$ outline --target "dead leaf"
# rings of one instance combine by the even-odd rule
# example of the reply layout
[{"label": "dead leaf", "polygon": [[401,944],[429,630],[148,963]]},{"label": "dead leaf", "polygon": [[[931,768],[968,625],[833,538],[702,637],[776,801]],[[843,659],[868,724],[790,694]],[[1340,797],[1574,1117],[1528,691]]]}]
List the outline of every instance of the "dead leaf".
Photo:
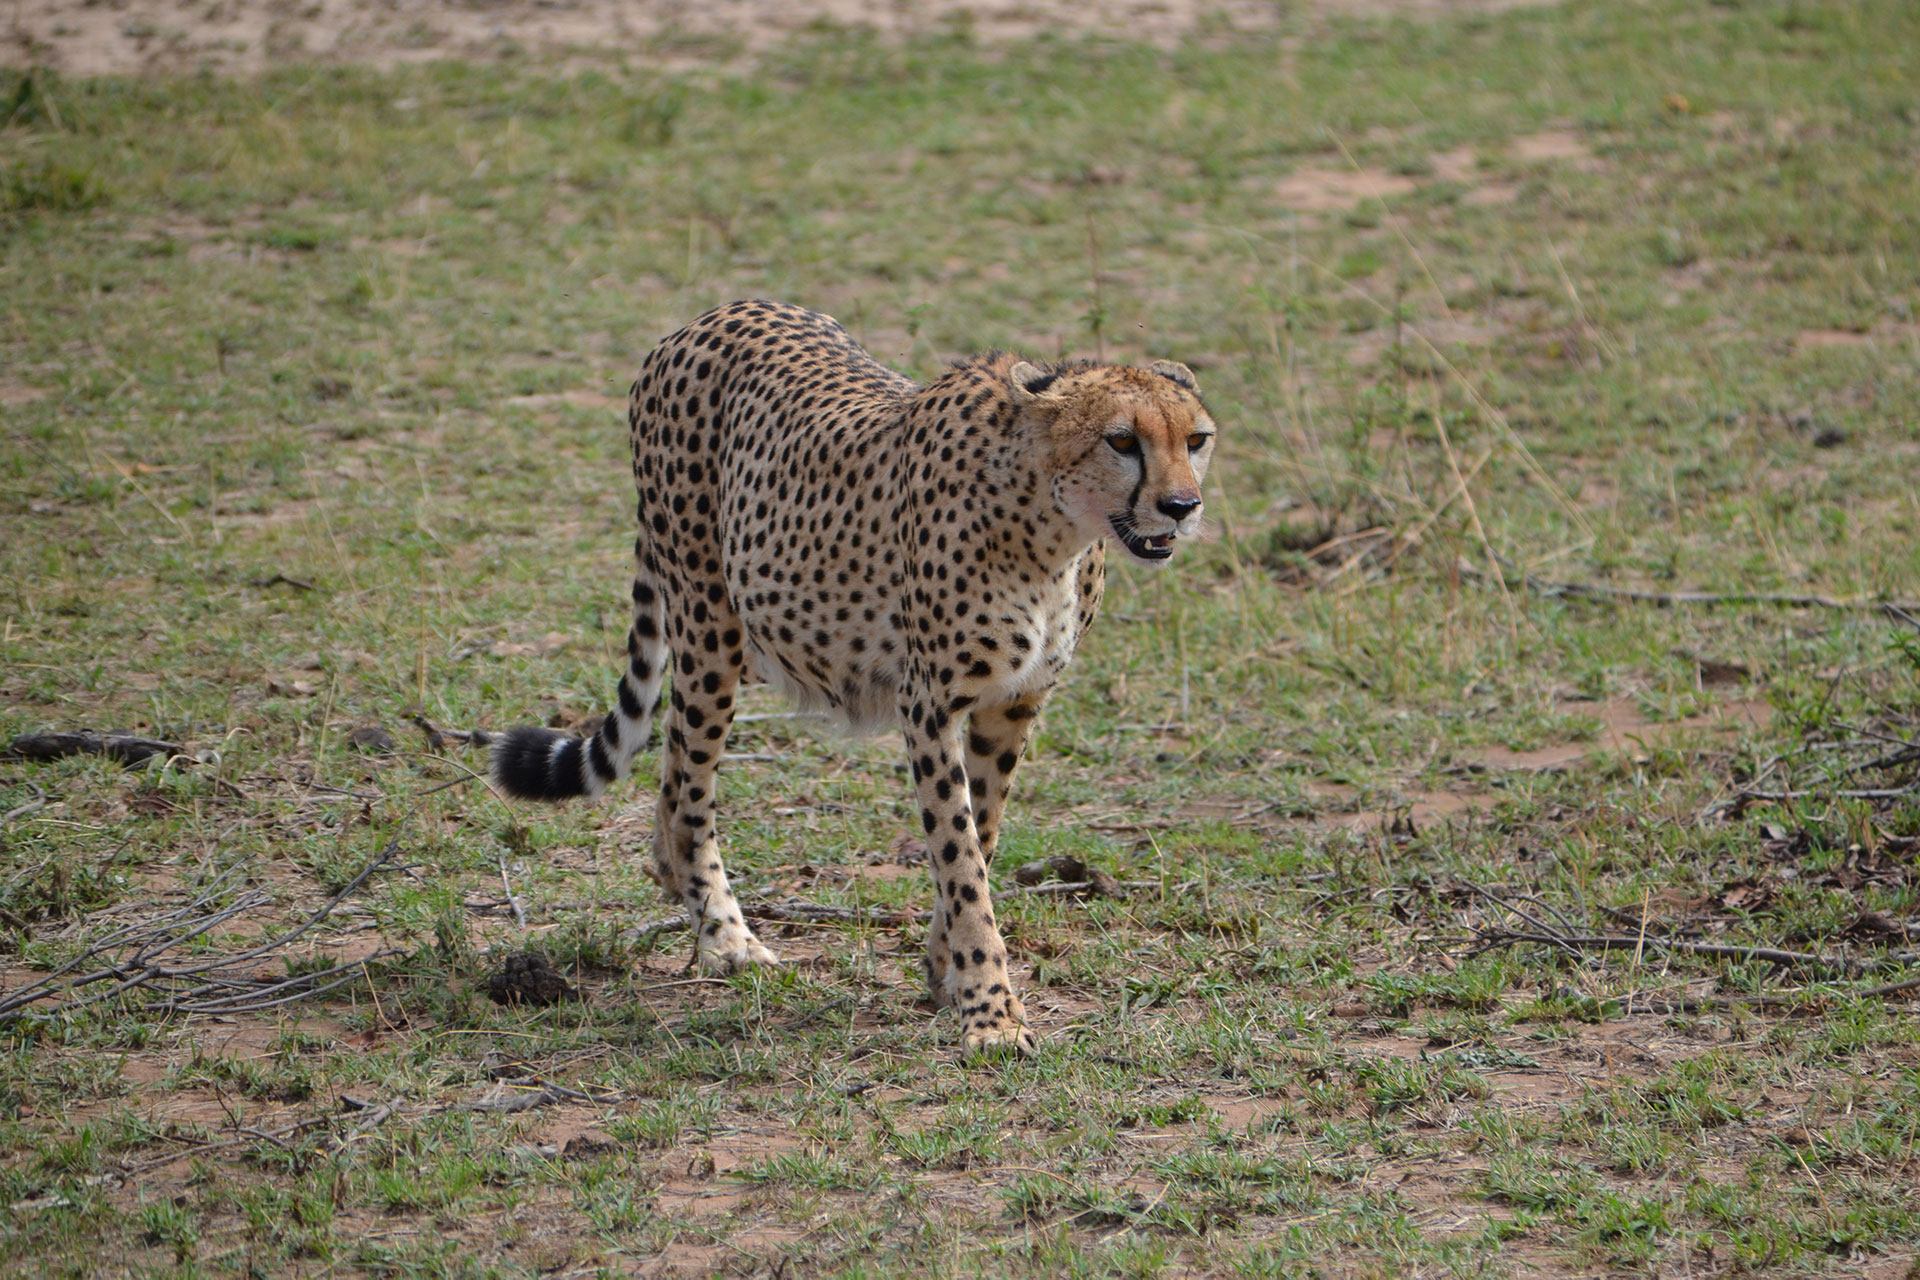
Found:
[{"label": "dead leaf", "polygon": [[1723,912],[1751,914],[1761,911],[1771,903],[1774,895],[1770,887],[1752,880],[1744,880],[1731,883],[1724,887],[1710,899],[1711,904]]}]

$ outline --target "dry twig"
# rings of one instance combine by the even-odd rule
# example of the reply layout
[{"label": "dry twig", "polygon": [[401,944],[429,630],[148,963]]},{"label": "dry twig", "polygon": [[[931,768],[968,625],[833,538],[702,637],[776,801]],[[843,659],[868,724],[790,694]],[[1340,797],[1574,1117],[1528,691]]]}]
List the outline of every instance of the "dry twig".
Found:
[{"label": "dry twig", "polygon": [[492,735],[483,730],[463,730],[436,726],[423,716],[415,715],[411,720],[425,734],[430,750],[440,751],[449,743],[458,743],[463,745],[484,747],[492,743]]},{"label": "dry twig", "polygon": [[1741,960],[1759,960],[1784,966],[1823,970],[1837,976],[1855,976],[1860,968],[1857,962],[1809,953],[1770,948],[1699,942],[1654,935],[1643,937],[1616,935],[1570,935],[1543,929],[1537,932],[1481,931],[1471,952],[1475,955],[1502,947],[1526,944],[1542,944],[1578,952],[1657,949],[1713,957]]},{"label": "dry twig", "polygon": [[571,1101],[600,1105],[617,1100],[619,1095],[587,1092],[570,1088],[536,1076],[527,1082],[539,1086],[529,1090],[509,1090],[505,1084],[497,1086],[483,1098],[458,1105],[457,1110],[511,1114],[553,1103]]},{"label": "dry twig", "polygon": [[[1518,574],[1518,585],[1543,596],[1584,599],[1604,603],[1644,603],[1661,607],[1753,605],[1878,613],[1895,619],[1911,621],[1915,612],[1920,610],[1920,602],[1853,600],[1814,594],[1755,592],[1655,591],[1588,583],[1545,580],[1523,571]],[[1482,578],[1493,577],[1463,561],[1459,568],[1463,576]],[[1507,584],[1504,573],[1499,580],[1504,588]]]},{"label": "dry twig", "polygon": [[[168,964],[163,957],[243,913],[270,904],[270,896],[256,890],[245,891],[223,906],[214,906],[235,872],[222,872],[188,904],[153,919],[110,932],[46,977],[10,992],[0,1003],[0,1021],[69,1013],[119,996],[138,987],[148,989],[163,997],[150,1008],[156,1012],[243,1012],[285,1003],[314,994],[319,981],[344,974],[324,991],[352,980],[374,956],[321,973],[296,976],[263,989],[251,980],[235,976],[234,971],[272,953],[279,952],[328,918],[337,906],[398,853],[398,839],[390,841],[352,881],[297,925],[238,954],[213,956],[187,964]],[[102,966],[73,979],[67,976],[90,961]],[[177,986],[184,979],[201,979],[183,991]],[[102,987],[81,996],[73,993],[85,987]],[[40,1002],[59,998],[59,1003],[49,1008]],[[216,996],[222,989],[236,994]]]},{"label": "dry twig", "polygon": [[138,765],[155,755],[167,759],[186,755],[185,748],[178,744],[122,732],[100,732],[82,730],[17,735],[0,759],[52,760],[78,754],[96,754],[115,759],[130,767]]},{"label": "dry twig", "polygon": [[0,829],[18,818],[29,816],[45,807],[47,800],[46,793],[36,785],[30,782],[25,784],[33,794],[33,798],[0,816]]},{"label": "dry twig", "polygon": [[[1550,945],[1576,954],[1630,949],[1638,955],[1648,949],[1734,959],[1766,961],[1788,967],[1817,970],[1835,978],[1856,977],[1864,966],[1850,959],[1770,948],[1699,942],[1643,932],[1637,936],[1564,934],[1534,922],[1539,932],[1481,930],[1469,955],[1476,955],[1500,947],[1530,944]],[[1866,1000],[1920,989],[1920,976],[1857,990],[1810,990],[1674,1000],[1646,999],[1639,992],[1623,998],[1626,1010],[1664,1015],[1691,1014],[1743,1005],[1804,1009],[1836,995]],[[1880,957],[1880,964],[1896,966],[1920,963],[1920,952],[1903,952]]]},{"label": "dry twig", "polygon": [[248,584],[259,589],[265,589],[284,584],[300,592],[310,592],[316,589],[315,584],[309,581],[293,577],[281,572],[276,572],[269,576],[250,579]]},{"label": "dry twig", "polygon": [[514,892],[511,883],[505,856],[499,855],[498,864],[504,891],[506,895],[505,902],[511,909],[519,928],[524,931],[528,923],[524,906],[521,900]]}]

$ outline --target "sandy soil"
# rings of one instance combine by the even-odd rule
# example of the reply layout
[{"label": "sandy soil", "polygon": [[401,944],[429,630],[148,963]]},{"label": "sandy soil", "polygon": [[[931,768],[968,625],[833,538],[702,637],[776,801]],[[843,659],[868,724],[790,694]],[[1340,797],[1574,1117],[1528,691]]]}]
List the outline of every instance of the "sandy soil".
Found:
[{"label": "sandy soil", "polygon": [[[872,28],[887,36],[910,36],[965,24],[984,42],[1019,40],[1040,32],[1109,33],[1131,39],[1170,41],[1197,33],[1221,36],[1275,26],[1283,7],[1268,0],[0,0],[0,66],[49,66],[70,75],[213,70],[244,74],[291,62],[355,63],[382,66],[441,58],[492,58],[515,52],[547,57],[588,54],[649,65],[686,66],[751,56],[799,32],[825,25]],[[1304,10],[1317,15],[1435,14],[1514,7],[1533,0],[1305,0]]]}]

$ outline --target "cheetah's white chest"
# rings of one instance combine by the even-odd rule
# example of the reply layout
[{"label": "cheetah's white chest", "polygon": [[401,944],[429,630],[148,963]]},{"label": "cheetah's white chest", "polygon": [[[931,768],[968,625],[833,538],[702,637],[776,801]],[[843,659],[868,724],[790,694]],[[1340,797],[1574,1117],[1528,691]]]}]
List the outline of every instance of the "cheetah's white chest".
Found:
[{"label": "cheetah's white chest", "polygon": [[1001,637],[1002,651],[1013,653],[1015,661],[996,684],[992,692],[1009,700],[1052,687],[1060,678],[1072,658],[1079,639],[1081,626],[1080,601],[1075,572],[1071,570],[1013,598],[1012,607],[1006,610],[1007,634]]}]

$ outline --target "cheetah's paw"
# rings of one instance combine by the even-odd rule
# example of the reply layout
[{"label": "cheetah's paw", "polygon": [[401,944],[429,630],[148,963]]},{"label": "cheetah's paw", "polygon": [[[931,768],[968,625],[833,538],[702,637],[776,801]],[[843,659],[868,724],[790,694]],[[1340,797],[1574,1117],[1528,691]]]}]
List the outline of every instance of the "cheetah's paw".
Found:
[{"label": "cheetah's paw", "polygon": [[970,1059],[1002,1054],[1023,1057],[1037,1053],[1037,1038],[1029,1027],[1020,1023],[1004,1023],[996,1026],[977,1026],[967,1031],[962,1040],[962,1057]]},{"label": "cheetah's paw", "polygon": [[736,945],[719,945],[712,948],[702,947],[699,954],[699,967],[702,973],[709,976],[730,976],[755,966],[776,967],[780,964],[778,956],[755,939],[749,937]]}]

